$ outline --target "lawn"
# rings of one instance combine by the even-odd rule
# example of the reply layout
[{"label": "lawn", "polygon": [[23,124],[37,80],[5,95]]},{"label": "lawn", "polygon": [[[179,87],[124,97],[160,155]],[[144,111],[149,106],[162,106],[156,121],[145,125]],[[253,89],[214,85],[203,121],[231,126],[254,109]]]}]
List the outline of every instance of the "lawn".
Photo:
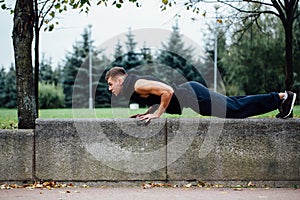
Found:
[{"label": "lawn", "polygon": [[[87,109],[73,109],[43,109],[39,111],[39,118],[126,118],[131,115],[139,113],[144,113],[147,109],[132,110],[124,108],[99,108],[91,110]],[[0,109],[0,129],[12,129],[17,128],[17,109]],[[189,109],[184,109],[183,116],[175,115],[164,114],[163,117],[173,118],[177,117],[190,118],[197,117],[201,117],[201,116]],[[256,116],[254,118],[274,118],[278,111],[273,111],[262,115]],[[294,107],[294,117],[300,118],[300,105]]]}]

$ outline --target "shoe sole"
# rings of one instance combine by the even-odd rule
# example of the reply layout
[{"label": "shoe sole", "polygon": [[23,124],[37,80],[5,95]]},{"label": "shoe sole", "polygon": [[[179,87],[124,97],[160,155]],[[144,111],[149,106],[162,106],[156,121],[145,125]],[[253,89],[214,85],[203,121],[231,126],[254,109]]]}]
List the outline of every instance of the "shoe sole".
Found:
[{"label": "shoe sole", "polygon": [[291,113],[293,109],[296,98],[296,93],[293,93],[293,98],[289,113],[285,116],[281,118],[285,119],[288,118]]}]

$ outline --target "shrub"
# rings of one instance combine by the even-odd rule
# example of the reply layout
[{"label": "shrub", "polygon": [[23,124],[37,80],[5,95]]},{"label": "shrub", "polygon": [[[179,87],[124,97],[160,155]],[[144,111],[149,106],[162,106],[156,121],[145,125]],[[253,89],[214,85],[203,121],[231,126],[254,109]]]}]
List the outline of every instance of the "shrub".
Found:
[{"label": "shrub", "polygon": [[64,107],[64,99],[63,88],[60,86],[56,86],[53,84],[40,83],[39,86],[39,108],[43,109],[56,108],[60,108]]}]

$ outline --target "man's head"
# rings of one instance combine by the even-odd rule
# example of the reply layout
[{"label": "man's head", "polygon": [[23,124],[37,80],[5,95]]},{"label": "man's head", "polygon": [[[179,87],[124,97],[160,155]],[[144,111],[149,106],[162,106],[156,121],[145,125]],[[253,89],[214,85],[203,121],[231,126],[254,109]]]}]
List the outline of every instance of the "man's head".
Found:
[{"label": "man's head", "polygon": [[113,67],[107,72],[105,78],[108,84],[109,88],[109,89],[113,94],[117,96],[120,94],[123,87],[123,83],[127,75],[127,74],[124,68],[120,67]]}]

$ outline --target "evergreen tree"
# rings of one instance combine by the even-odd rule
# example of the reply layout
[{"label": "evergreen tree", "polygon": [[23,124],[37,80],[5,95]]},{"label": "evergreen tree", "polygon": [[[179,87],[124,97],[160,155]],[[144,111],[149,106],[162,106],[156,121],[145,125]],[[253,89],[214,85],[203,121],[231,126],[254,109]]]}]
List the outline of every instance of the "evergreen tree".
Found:
[{"label": "evergreen tree", "polygon": [[126,35],[126,39],[125,43],[126,49],[128,51],[123,52],[122,49],[122,45],[118,42],[116,45],[114,56],[115,60],[111,63],[110,67],[118,66],[123,67],[127,70],[134,68],[137,66],[142,65],[144,62],[142,53],[136,49],[137,43],[135,40],[135,37],[130,28],[127,34]]},{"label": "evergreen tree", "polygon": [[60,86],[63,84],[63,72],[61,64],[60,66],[59,64],[55,70],[54,68],[53,75],[52,79],[55,86],[61,85]]},{"label": "evergreen tree", "polygon": [[94,84],[97,86],[95,96],[95,107],[109,107],[111,102],[111,94],[108,90],[108,87],[105,78],[105,70],[110,63],[111,61],[105,56],[103,54],[101,58],[94,61],[96,67],[95,69],[95,73],[97,76],[95,77]]},{"label": "evergreen tree", "polygon": [[131,31],[131,28],[129,28],[129,30],[127,34],[126,35],[126,40],[125,42],[127,50],[126,54],[124,56],[123,61],[123,65],[125,69],[129,69],[133,68],[142,64],[143,62],[141,59],[141,53],[139,52],[137,52],[136,45],[137,47],[137,42],[135,41],[135,37]]},{"label": "evergreen tree", "polygon": [[[82,41],[76,42],[73,46],[73,51],[68,53],[63,69],[63,79],[64,77],[63,85],[63,89],[65,97],[65,107],[72,107],[72,99],[73,97],[75,102],[82,106],[88,106],[88,91],[89,91],[87,86],[88,82],[88,65],[86,64],[89,53],[89,34],[87,28],[82,35]],[[76,79],[79,83],[75,86],[77,90],[76,95],[73,96],[73,92],[75,80]],[[77,79],[76,78],[79,69],[83,72],[79,74],[85,74],[85,76],[82,76]]]},{"label": "evergreen tree", "polygon": [[188,81],[197,81],[205,84],[203,79],[201,75],[193,65],[193,59],[194,49],[191,47],[186,47],[182,39],[179,28],[177,22],[173,27],[172,33],[167,44],[162,43],[162,49],[158,56],[157,63],[158,61],[157,71],[159,72],[156,74],[163,74],[163,79],[167,82],[172,82],[178,84]]},{"label": "evergreen tree", "polygon": [[117,66],[123,66],[124,54],[122,49],[123,47],[120,42],[120,40],[118,40],[118,42],[115,47],[114,58],[114,65]]},{"label": "evergreen tree", "polygon": [[16,83],[16,72],[14,67],[13,64],[10,68],[9,72],[6,74],[4,88],[4,92],[5,96],[4,97],[4,101],[3,103],[4,107],[9,108],[16,108],[17,106],[17,100]]},{"label": "evergreen tree", "polygon": [[114,55],[114,59],[116,59],[120,58],[123,54],[123,49],[122,51],[123,46],[121,44],[119,39],[118,42],[116,45]]},{"label": "evergreen tree", "polygon": [[42,82],[52,84],[54,81],[54,75],[53,73],[51,59],[47,60],[45,59],[45,55],[43,55],[40,65],[39,76],[39,82]]},{"label": "evergreen tree", "polygon": [[134,52],[137,44],[137,41],[136,43],[134,37],[135,37],[131,31],[131,28],[129,28],[128,33],[126,35],[127,41],[125,42],[127,50],[127,52]]},{"label": "evergreen tree", "polygon": [[4,107],[5,97],[6,95],[4,90],[5,88],[5,81],[6,73],[4,68],[3,66],[0,70],[0,107]]}]

